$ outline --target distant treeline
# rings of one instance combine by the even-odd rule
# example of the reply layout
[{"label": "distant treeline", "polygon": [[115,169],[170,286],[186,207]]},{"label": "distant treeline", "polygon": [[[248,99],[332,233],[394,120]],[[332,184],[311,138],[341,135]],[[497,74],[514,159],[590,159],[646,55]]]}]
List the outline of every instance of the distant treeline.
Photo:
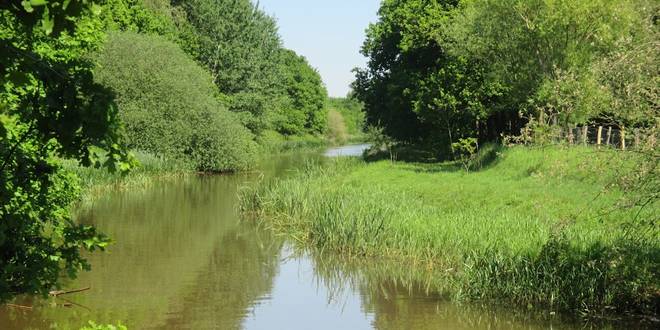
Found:
[{"label": "distant treeline", "polygon": [[459,139],[471,137],[491,141],[505,135],[517,135],[527,125],[557,125],[566,127],[578,124],[602,124],[651,129],[660,123],[658,96],[660,64],[658,29],[659,2],[654,0],[590,1],[510,0],[385,0],[381,5],[378,22],[369,27],[362,51],[369,59],[367,68],[358,70],[354,87],[357,97],[364,102],[369,124],[382,126],[387,134],[401,141],[433,143],[439,150],[446,150]]},{"label": "distant treeline", "polygon": [[125,127],[129,147],[155,153],[163,156],[190,160],[196,169],[218,171],[244,169],[255,154],[254,136],[275,132],[282,135],[322,135],[327,127],[327,113],[325,107],[327,92],[319,74],[305,59],[294,52],[283,48],[275,20],[267,15],[250,0],[108,0],[101,11],[103,25],[111,32],[103,49],[96,55],[100,65],[96,72],[99,82],[115,91],[120,116]]}]

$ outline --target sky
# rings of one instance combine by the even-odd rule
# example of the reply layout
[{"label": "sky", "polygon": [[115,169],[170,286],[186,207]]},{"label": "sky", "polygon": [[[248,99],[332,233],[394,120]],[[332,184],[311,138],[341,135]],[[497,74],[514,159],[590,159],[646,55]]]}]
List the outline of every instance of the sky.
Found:
[{"label": "sky", "polygon": [[365,30],[369,24],[376,21],[380,0],[259,0],[259,7],[270,15],[276,18],[283,41],[285,47],[293,50],[306,57],[309,63],[319,71],[326,85],[330,96],[339,97],[346,96],[350,88],[350,84],[354,79],[354,74],[350,71],[356,67],[365,67],[366,59],[359,52],[365,37]]}]

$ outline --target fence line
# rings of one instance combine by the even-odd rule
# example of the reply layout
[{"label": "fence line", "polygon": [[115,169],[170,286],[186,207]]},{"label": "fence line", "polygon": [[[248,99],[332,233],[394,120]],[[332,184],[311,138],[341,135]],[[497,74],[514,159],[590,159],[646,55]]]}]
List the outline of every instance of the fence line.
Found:
[{"label": "fence line", "polygon": [[536,131],[527,128],[523,129],[524,143],[538,142],[567,143],[570,145],[595,145],[599,147],[611,147],[622,150],[633,149],[648,148],[652,149],[656,147],[658,130],[654,128],[649,130],[634,129],[618,128],[611,126],[606,127],[604,126],[584,125],[586,126],[576,126],[565,128],[554,126]]}]

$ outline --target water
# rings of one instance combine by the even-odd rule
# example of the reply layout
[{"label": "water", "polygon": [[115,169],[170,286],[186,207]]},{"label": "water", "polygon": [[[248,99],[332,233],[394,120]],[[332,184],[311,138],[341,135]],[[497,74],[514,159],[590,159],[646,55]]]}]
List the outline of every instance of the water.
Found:
[{"label": "water", "polygon": [[568,329],[573,327],[550,317],[540,321],[525,314],[515,314],[505,310],[453,304],[416,286],[404,286],[392,276],[393,272],[370,263],[372,269],[358,266],[347,267],[328,259],[295,253],[287,242],[251,222],[240,221],[236,211],[237,191],[241,186],[265,178],[287,175],[311,158],[319,158],[312,155],[295,155],[275,159],[263,165],[264,175],[258,173],[230,176],[202,176],[158,183],[146,190],[110,193],[79,214],[80,220],[96,226],[116,240],[108,252],[89,255],[93,270],[66,284],[67,289],[92,287],[87,291],[44,301],[30,298],[21,299],[16,303],[33,306],[32,311],[0,306],[0,329],[76,329],[90,320],[102,323],[123,323],[133,329],[452,329]]},{"label": "water", "polygon": [[372,145],[368,144],[359,144],[355,145],[351,145],[340,147],[330,149],[326,151],[324,155],[327,157],[332,157],[351,156],[355,157],[358,156],[362,156],[363,152],[368,149]]}]

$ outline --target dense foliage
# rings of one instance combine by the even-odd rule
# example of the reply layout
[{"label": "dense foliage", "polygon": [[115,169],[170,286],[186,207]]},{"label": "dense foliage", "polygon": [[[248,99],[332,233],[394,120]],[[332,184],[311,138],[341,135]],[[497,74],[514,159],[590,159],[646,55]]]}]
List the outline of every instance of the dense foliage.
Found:
[{"label": "dense foliage", "polygon": [[[68,211],[69,204],[77,195],[77,184],[75,178],[61,170],[54,157],[74,158],[82,164],[124,171],[130,169],[131,161],[121,144],[118,134],[118,121],[112,95],[106,88],[95,83],[92,78],[92,64],[82,56],[97,46],[101,40],[103,31],[96,17],[99,8],[95,1],[83,0],[73,1],[8,1],[0,3],[0,303],[22,293],[46,293],[59,282],[63,271],[74,277],[78,270],[89,267],[80,253],[81,249],[92,250],[105,247],[107,239],[92,227],[79,225],[71,220]],[[100,158],[101,152],[108,157]]]},{"label": "dense foliage", "polygon": [[651,127],[658,124],[658,49],[657,1],[590,1],[508,0],[502,1],[480,0],[469,1],[449,0],[386,0],[381,5],[378,22],[370,26],[362,51],[369,59],[368,68],[357,70],[356,94],[365,104],[369,124],[383,126],[386,133],[400,140],[433,142],[442,151],[461,138],[474,137],[489,141],[504,134],[516,134],[533,118],[563,126],[593,122],[622,126]]},{"label": "dense foliage", "polygon": [[183,0],[178,2],[178,6],[184,10],[197,35],[196,54],[198,60],[210,70],[219,89],[227,98],[230,110],[240,114],[243,122],[256,134],[260,134],[265,130],[274,130],[284,135],[322,134],[326,124],[326,113],[323,105],[327,93],[320,77],[304,58],[282,47],[275,20],[267,15],[250,0],[231,1],[227,0],[216,1],[204,0]]},{"label": "dense foliage", "polygon": [[176,2],[185,12],[197,35],[196,54],[198,60],[209,69],[217,86],[222,93],[228,96],[230,110],[241,114],[242,121],[254,132],[258,133],[270,127],[272,119],[284,100],[283,87],[281,83],[285,77],[280,65],[280,51],[282,47],[275,20],[264,13],[249,0],[182,0]]},{"label": "dense foliage", "polygon": [[274,131],[287,136],[320,135],[325,129],[327,114],[323,105],[326,92],[320,77],[304,58],[282,47],[275,20],[263,12],[251,0],[180,0],[176,1],[154,0],[110,0],[105,7],[104,22],[108,29],[160,35],[177,44],[190,56],[209,71],[222,98],[230,111],[238,113],[241,122],[257,135],[267,135]]},{"label": "dense foliage", "polygon": [[325,110],[325,104],[327,96],[327,92],[318,72],[310,66],[305,58],[298,55],[293,51],[284,49],[282,52],[282,59],[285,76],[284,85],[288,101],[280,109],[279,116],[276,120],[274,128],[279,132],[288,135],[313,134],[321,134],[325,131],[327,123],[327,114]]},{"label": "dense foliage", "polygon": [[351,95],[345,98],[331,97],[327,100],[327,106],[330,111],[337,111],[343,118],[346,128],[347,133],[351,136],[358,137],[362,134],[365,128],[365,115],[363,109],[363,105]]},{"label": "dense foliage", "polygon": [[251,164],[255,149],[251,133],[214,96],[217,92],[210,75],[185,54],[177,45],[160,37],[143,35],[127,32],[110,34],[103,50],[96,58],[99,65],[95,77],[99,83],[115,91],[120,117],[124,124],[129,148],[145,151],[161,156],[187,161],[198,171],[221,171],[245,169]]}]

